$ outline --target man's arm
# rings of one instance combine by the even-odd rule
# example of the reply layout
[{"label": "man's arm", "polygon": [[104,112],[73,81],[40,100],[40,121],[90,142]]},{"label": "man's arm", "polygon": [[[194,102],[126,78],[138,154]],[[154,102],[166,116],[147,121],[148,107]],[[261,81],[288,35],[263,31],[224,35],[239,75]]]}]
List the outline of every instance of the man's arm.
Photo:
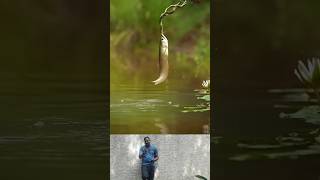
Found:
[{"label": "man's arm", "polygon": [[154,161],[157,161],[159,159],[158,152],[157,148],[155,147]]},{"label": "man's arm", "polygon": [[142,159],[144,155],[143,148],[142,146],[139,151],[139,159]]}]

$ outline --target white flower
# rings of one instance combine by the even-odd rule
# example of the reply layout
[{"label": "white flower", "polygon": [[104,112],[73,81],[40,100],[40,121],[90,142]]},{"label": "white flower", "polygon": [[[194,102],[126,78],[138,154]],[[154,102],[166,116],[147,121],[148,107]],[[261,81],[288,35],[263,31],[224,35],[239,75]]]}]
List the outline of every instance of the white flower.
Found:
[{"label": "white flower", "polygon": [[315,87],[320,87],[320,59],[316,58],[312,58],[312,60],[307,60],[307,66],[301,61],[298,62],[298,68],[294,70],[295,75],[296,75],[301,82],[312,86]]},{"label": "white flower", "polygon": [[208,88],[210,85],[210,80],[205,80],[202,82],[202,86],[205,88]]}]

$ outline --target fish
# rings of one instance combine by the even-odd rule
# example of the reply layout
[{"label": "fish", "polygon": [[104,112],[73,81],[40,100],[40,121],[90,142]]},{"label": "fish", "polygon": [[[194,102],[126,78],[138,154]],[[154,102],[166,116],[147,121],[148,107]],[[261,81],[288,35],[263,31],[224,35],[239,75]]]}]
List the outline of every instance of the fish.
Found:
[{"label": "fish", "polygon": [[167,79],[169,71],[168,54],[168,40],[165,36],[164,34],[161,34],[159,49],[159,64],[160,74],[158,78],[156,80],[152,81],[155,85],[157,85],[163,82]]}]

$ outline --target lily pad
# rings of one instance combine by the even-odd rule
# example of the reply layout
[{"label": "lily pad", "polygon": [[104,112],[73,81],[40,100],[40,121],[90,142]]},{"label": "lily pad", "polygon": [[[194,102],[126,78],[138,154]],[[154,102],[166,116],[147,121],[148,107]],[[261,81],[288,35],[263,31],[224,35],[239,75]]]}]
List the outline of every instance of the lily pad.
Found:
[{"label": "lily pad", "polygon": [[200,101],[199,102],[199,104],[197,104],[190,106],[185,106],[181,112],[185,113],[196,112],[203,112],[210,111],[210,91],[205,89],[196,89],[195,92],[195,96],[198,100],[203,100],[206,102]]},{"label": "lily pad", "polygon": [[202,96],[197,98],[198,99],[200,99],[210,102],[210,95],[206,95]]},{"label": "lily pad", "polygon": [[210,111],[210,107],[203,107],[196,106],[192,107],[185,107],[184,106],[185,110],[180,111],[184,113],[193,112],[203,112]]},{"label": "lily pad", "polygon": [[298,111],[294,113],[282,113],[280,114],[280,118],[292,118],[303,119],[308,123],[317,124],[315,125],[320,125],[320,106],[319,106],[313,105],[315,106],[309,106],[305,107]]},{"label": "lily pad", "polygon": [[238,154],[230,157],[229,159],[235,161],[242,161],[264,159],[279,159],[284,158],[295,159],[301,156],[316,155],[320,155],[320,138],[319,129],[312,129],[311,131],[305,132],[293,132],[288,134],[288,136],[280,136],[275,138],[275,141],[273,141],[269,144],[265,143],[266,144],[252,144],[238,143],[237,146],[242,149],[249,149],[251,153]]},{"label": "lily pad", "polygon": [[320,146],[318,145],[311,145],[304,149],[299,149],[294,151],[290,151],[270,152],[259,152],[247,154],[239,154],[231,157],[228,159],[235,161],[245,161],[249,160],[268,159],[278,159],[285,158],[294,159],[299,158],[299,156],[318,155],[320,154]]}]

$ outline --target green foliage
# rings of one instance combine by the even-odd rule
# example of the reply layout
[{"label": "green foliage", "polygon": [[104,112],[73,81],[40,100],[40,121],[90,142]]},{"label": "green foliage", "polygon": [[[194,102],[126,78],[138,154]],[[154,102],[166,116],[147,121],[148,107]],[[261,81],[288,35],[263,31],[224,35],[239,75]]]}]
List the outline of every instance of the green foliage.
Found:
[{"label": "green foliage", "polygon": [[[164,10],[167,7],[171,4],[178,2],[177,0],[145,1],[147,0],[111,0],[110,5],[110,15],[111,31],[115,31],[127,29],[135,30],[140,29],[145,29],[146,28],[150,31],[159,31],[159,19],[160,15]],[[169,16],[164,18],[164,30],[168,32],[172,33],[179,38],[184,34],[191,30],[195,25],[201,23],[205,18],[209,17],[210,13],[210,1],[204,1],[200,4],[193,4],[189,3],[184,7],[173,14]],[[167,27],[171,27],[170,29]]]},{"label": "green foliage", "polygon": [[125,29],[130,28],[134,30],[143,27],[153,28],[153,31],[158,26],[159,22],[159,16],[163,10],[170,4],[170,1],[156,1],[134,0],[127,1],[125,0],[112,0],[110,3],[110,17],[111,27],[112,27],[111,31]]},{"label": "green foliage", "polygon": [[[154,36],[159,34],[160,27],[159,24],[159,19],[160,15],[168,5],[178,2],[173,0],[157,1],[133,0],[128,1],[120,0],[112,0],[110,3],[110,15],[111,33],[118,33],[123,31],[128,33],[129,32],[137,33],[141,38],[137,39],[137,41],[140,41],[151,36],[154,41]],[[193,4],[189,3],[185,6],[174,13],[164,18],[164,31],[166,35],[169,39],[170,44],[177,42],[180,39],[198,25],[204,22],[209,20],[210,14],[210,1],[204,1],[199,4]],[[209,31],[208,27],[205,29]]]},{"label": "green foliage", "polygon": [[195,52],[194,54],[196,55],[194,58],[194,60],[196,64],[195,75],[198,76],[202,76],[206,74],[210,74],[210,45],[208,40],[200,39],[196,47]]}]

